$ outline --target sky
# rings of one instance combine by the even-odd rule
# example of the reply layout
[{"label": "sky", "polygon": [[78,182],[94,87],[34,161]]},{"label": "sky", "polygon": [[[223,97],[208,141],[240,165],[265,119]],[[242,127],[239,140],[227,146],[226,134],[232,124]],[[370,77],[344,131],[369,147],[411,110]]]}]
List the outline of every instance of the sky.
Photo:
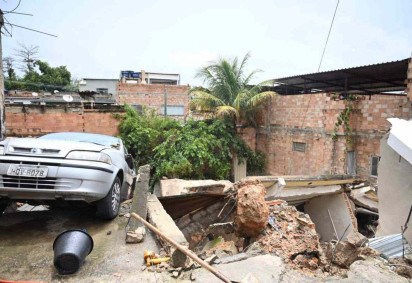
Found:
[{"label": "sky", "polygon": [[[255,83],[269,79],[316,72],[318,67],[337,0],[288,1],[280,0],[236,0],[214,0],[204,1],[182,0],[169,1],[165,0],[115,0],[22,0],[16,12],[33,13],[33,17],[6,13],[5,18],[11,23],[54,34],[57,38],[13,27],[11,37],[2,36],[3,56],[13,56],[20,44],[39,46],[39,59],[49,62],[53,66],[65,65],[75,78],[118,78],[121,70],[180,73],[182,84],[202,85],[202,81],[194,76],[198,69],[219,58],[242,58],[248,51],[252,54],[247,66],[248,71],[261,70],[254,79]],[[321,68],[324,71],[404,59],[412,55],[412,0],[340,0],[338,9]],[[5,12],[17,6],[18,0],[0,0],[0,8]]]}]

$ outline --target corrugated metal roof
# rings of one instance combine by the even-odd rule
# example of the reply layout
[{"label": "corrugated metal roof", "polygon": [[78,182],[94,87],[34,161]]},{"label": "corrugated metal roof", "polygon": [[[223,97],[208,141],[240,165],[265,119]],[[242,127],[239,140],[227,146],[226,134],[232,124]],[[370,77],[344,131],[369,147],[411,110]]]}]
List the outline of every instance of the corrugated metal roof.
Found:
[{"label": "corrugated metal roof", "polygon": [[385,92],[403,91],[406,87],[406,81],[409,58],[402,60],[356,67],[300,75],[281,78],[273,80],[276,85],[272,88],[280,94],[302,94],[326,92],[341,92],[363,94],[375,94]]},{"label": "corrugated metal roof", "polygon": [[402,234],[395,234],[391,235],[380,237],[369,239],[369,247],[370,247],[380,252],[389,258],[400,257],[403,255],[403,249],[407,250],[409,246],[405,238],[402,237]]}]

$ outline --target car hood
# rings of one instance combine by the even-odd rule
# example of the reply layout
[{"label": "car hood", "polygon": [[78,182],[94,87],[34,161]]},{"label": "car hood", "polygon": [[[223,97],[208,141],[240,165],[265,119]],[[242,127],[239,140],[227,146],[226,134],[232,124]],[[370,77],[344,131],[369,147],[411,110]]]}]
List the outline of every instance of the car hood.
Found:
[{"label": "car hood", "polygon": [[4,146],[4,155],[13,155],[36,156],[65,157],[69,152],[74,150],[87,151],[94,151],[99,152],[108,147],[87,142],[68,141],[58,140],[41,139],[31,138],[10,138],[3,142]]}]

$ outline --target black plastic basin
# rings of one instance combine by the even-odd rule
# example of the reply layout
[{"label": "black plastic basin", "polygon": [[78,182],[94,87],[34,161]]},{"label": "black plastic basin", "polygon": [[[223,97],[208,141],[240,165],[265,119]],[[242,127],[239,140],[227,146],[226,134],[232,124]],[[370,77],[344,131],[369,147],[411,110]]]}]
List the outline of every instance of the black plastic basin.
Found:
[{"label": "black plastic basin", "polygon": [[78,271],[80,267],[83,263],[86,256],[92,252],[93,246],[93,240],[91,236],[84,230],[67,230],[58,235],[53,244],[54,256],[54,265],[59,273],[60,274],[72,274]]}]

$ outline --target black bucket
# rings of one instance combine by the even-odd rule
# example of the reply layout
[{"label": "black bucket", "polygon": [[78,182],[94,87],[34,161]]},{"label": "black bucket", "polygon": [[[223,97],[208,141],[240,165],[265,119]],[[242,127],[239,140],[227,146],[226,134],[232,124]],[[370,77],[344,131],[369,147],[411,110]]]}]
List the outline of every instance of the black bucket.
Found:
[{"label": "black bucket", "polygon": [[83,263],[86,256],[92,252],[93,246],[93,239],[86,231],[82,230],[67,230],[58,235],[53,244],[54,256],[54,265],[60,274],[71,274],[77,272]]}]

